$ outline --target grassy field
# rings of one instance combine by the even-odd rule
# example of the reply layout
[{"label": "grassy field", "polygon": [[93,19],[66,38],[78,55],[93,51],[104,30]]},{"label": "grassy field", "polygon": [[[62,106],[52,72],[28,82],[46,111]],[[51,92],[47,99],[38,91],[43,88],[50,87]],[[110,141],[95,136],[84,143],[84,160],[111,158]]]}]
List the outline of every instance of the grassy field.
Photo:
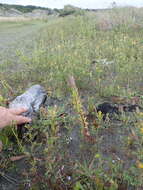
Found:
[{"label": "grassy field", "polygon": [[[141,9],[127,8],[118,8],[106,12],[90,13],[86,13],[81,16],[71,16],[44,21],[34,21],[10,23],[0,23],[0,33],[3,37],[0,41],[2,47],[0,59],[0,83],[1,105],[5,105],[9,101],[21,93],[27,88],[34,84],[40,84],[44,86],[50,98],[56,102],[44,109],[40,110],[40,119],[35,121],[31,127],[27,126],[28,131],[24,139],[18,138],[16,130],[8,128],[1,132],[1,139],[4,145],[0,162],[1,166],[0,173],[2,177],[1,188],[11,189],[50,190],[137,190],[143,190],[143,114],[142,110],[143,98],[143,68],[142,64],[143,58],[143,32],[142,13]],[[120,110],[120,114],[107,114],[106,118],[101,111],[97,112],[98,105],[104,102],[108,102]],[[124,112],[122,107],[135,106],[139,109],[133,112]],[[12,156],[25,155],[24,159],[17,161],[11,161]],[[16,40],[12,41],[12,35]],[[5,54],[7,48],[8,54]]]},{"label": "grassy field", "polygon": [[0,16],[0,22],[16,22],[27,21],[31,21],[32,19],[31,18],[21,17],[4,17]]}]

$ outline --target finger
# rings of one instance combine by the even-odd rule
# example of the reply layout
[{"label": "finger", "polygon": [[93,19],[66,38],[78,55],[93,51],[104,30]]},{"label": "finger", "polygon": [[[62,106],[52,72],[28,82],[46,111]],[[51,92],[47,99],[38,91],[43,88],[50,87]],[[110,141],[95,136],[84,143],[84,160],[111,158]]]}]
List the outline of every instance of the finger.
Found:
[{"label": "finger", "polygon": [[14,120],[16,123],[16,124],[20,124],[29,123],[32,121],[31,118],[20,116],[16,116]]},{"label": "finger", "polygon": [[27,111],[29,109],[25,108],[10,108],[9,110],[12,114],[19,115]]}]

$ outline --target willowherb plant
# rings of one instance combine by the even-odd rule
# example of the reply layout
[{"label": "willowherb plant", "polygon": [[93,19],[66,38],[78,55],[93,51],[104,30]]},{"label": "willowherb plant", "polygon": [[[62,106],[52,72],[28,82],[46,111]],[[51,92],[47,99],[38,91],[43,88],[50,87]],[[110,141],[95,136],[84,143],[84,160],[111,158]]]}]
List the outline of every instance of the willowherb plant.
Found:
[{"label": "willowherb plant", "polygon": [[94,140],[93,139],[90,134],[89,127],[86,116],[85,115],[87,114],[85,114],[83,106],[81,101],[80,96],[78,92],[78,89],[76,85],[75,80],[73,76],[70,76],[69,79],[69,84],[71,88],[72,94],[72,101],[74,108],[77,113],[79,117],[79,120],[81,124],[82,128],[82,133],[85,138],[85,140],[90,141],[90,142]]}]

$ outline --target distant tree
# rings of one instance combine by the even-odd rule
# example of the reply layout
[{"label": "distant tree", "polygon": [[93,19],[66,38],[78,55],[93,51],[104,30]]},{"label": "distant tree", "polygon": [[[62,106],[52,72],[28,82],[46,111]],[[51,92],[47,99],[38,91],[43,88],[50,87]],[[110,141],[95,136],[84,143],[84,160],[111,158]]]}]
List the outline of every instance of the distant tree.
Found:
[{"label": "distant tree", "polygon": [[52,10],[50,8],[40,7],[35,6],[31,5],[26,6],[18,5],[14,5],[4,4],[0,3],[0,7],[4,7],[5,9],[9,9],[13,8],[18,10],[19,11],[23,13],[31,12],[36,9],[48,10],[48,11]]},{"label": "distant tree", "polygon": [[70,15],[83,15],[84,14],[84,10],[81,9],[77,7],[70,5],[65,5],[63,10],[62,8],[60,11],[60,12],[59,16],[63,16],[62,17]]}]

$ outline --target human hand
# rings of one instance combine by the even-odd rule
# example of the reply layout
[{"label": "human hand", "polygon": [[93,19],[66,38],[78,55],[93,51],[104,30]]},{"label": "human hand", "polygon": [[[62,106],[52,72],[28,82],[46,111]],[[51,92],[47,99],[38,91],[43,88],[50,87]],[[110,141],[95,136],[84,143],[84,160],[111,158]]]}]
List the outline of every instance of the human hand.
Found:
[{"label": "human hand", "polygon": [[31,119],[27,117],[22,116],[21,114],[27,111],[27,109],[23,108],[15,108],[17,109],[10,108],[10,109],[3,107],[0,106],[0,129],[1,129],[7,126],[8,125],[12,125],[13,123],[16,124],[22,124],[31,122]]}]

